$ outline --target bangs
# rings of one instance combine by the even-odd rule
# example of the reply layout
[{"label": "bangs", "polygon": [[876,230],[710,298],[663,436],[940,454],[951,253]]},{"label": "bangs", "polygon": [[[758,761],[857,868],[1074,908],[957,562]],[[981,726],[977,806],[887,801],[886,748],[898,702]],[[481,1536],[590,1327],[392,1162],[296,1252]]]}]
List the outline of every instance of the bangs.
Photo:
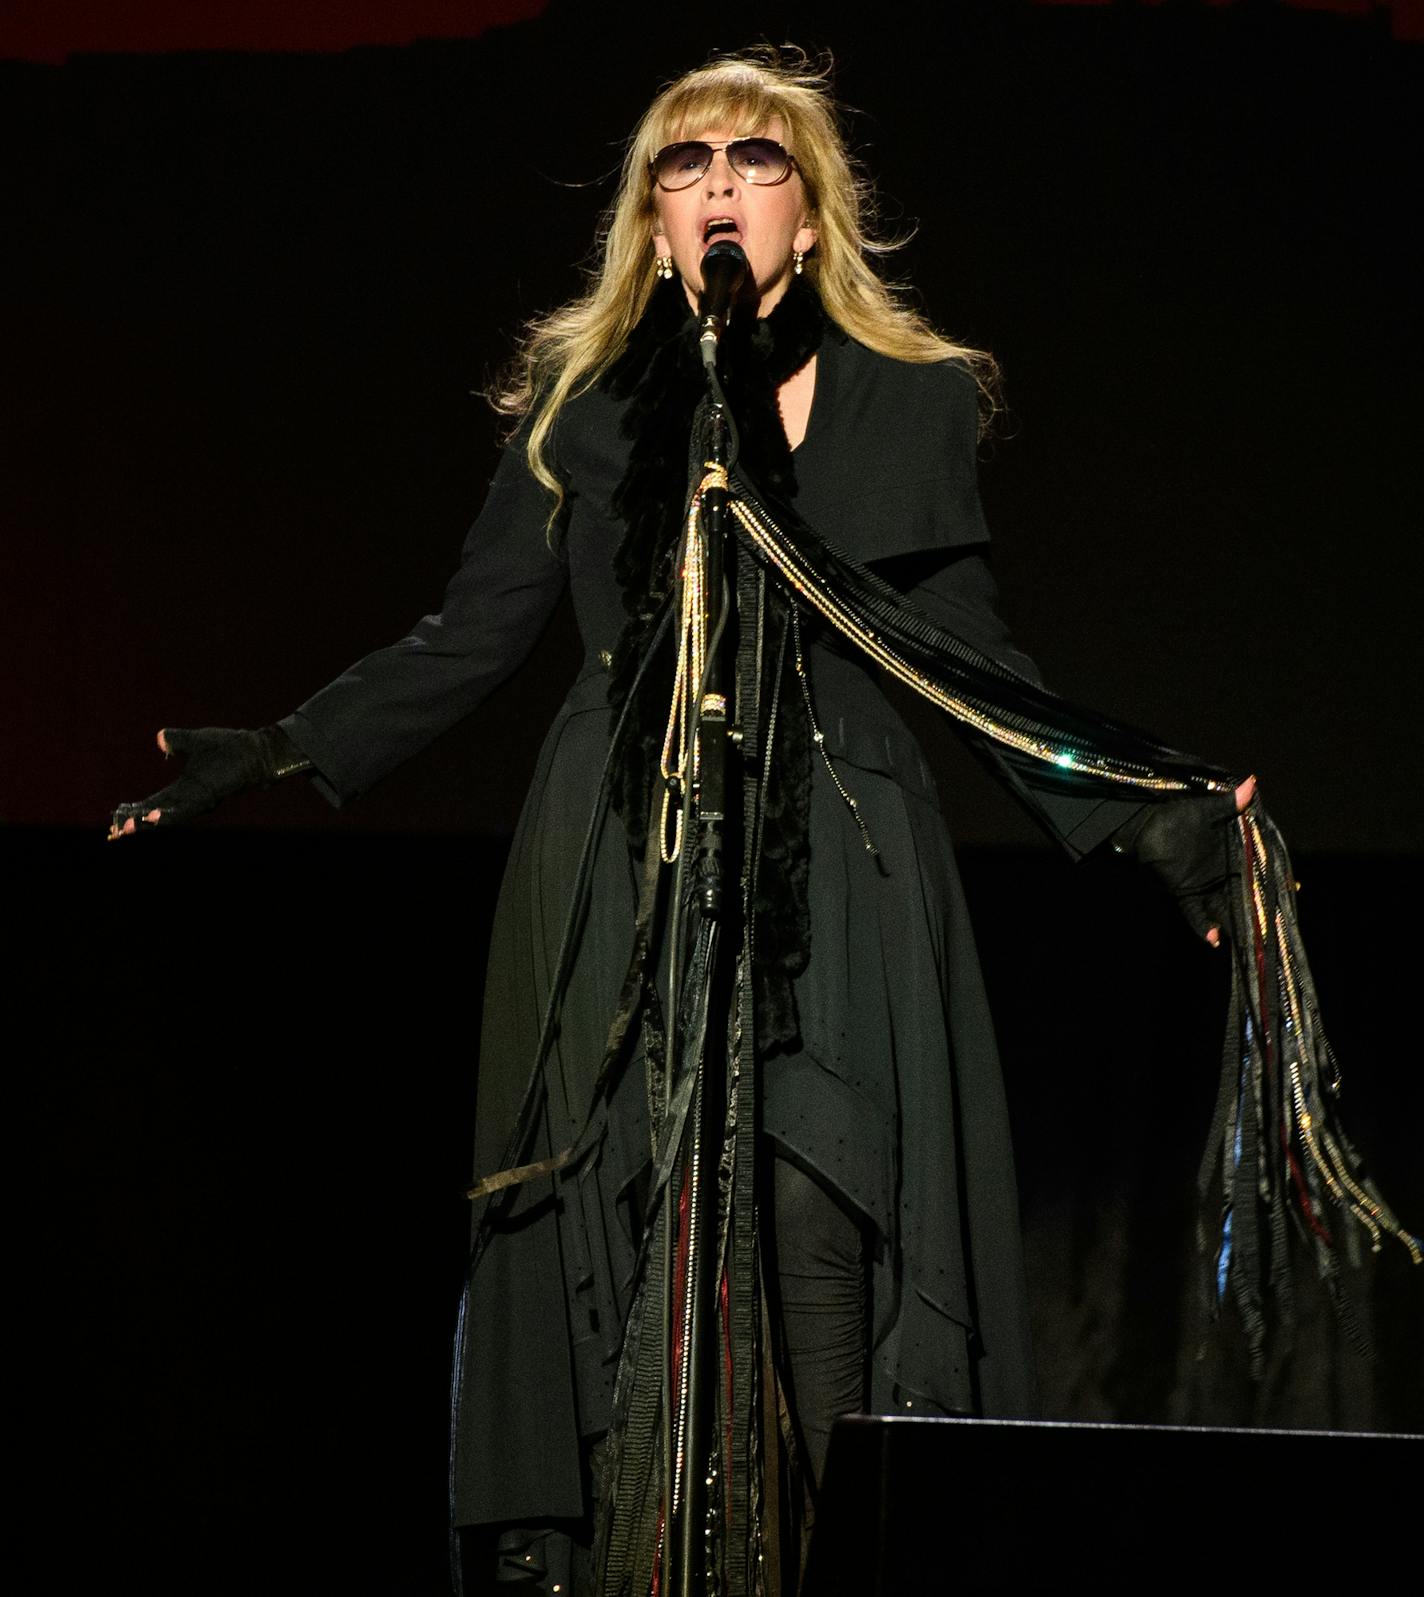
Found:
[{"label": "bangs", "polygon": [[713,129],[723,129],[740,137],[764,134],[772,120],[780,120],[783,140],[792,138],[794,122],[780,96],[752,76],[720,77],[721,81],[692,82],[677,86],[658,105],[652,121],[650,148],[654,150]]}]

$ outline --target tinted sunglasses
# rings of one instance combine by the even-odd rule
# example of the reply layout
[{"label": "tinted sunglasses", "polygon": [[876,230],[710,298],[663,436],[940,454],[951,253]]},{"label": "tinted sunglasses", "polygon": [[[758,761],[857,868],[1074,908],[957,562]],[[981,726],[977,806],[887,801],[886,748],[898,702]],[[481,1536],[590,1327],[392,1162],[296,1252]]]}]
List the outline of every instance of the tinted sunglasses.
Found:
[{"label": "tinted sunglasses", "polygon": [[678,142],[664,147],[650,159],[652,177],[661,188],[673,191],[688,187],[702,178],[710,168],[716,149],[724,149],[731,169],[747,183],[758,185],[776,184],[784,180],[795,164],[794,159],[780,143],[767,137],[748,137],[714,143],[699,140]]}]

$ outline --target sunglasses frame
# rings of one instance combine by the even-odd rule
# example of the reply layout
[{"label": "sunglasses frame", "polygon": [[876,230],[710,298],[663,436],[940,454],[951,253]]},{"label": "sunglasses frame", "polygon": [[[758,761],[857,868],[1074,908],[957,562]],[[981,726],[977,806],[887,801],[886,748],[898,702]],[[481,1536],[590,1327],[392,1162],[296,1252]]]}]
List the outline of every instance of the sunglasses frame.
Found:
[{"label": "sunglasses frame", "polygon": [[[649,158],[649,170],[655,184],[666,192],[678,192],[698,182],[710,169],[713,157],[719,148],[727,154],[728,163],[742,180],[757,187],[772,187],[785,182],[797,167],[796,157],[778,141],[767,136],[750,135],[722,141],[694,140],[679,140],[662,147]],[[730,152],[737,146],[753,143],[772,146],[781,151],[786,161],[785,171],[775,179],[764,181],[751,177],[739,168]],[[684,184],[672,185],[663,182],[657,175],[658,163],[667,152],[683,148],[700,147],[711,151],[706,164]]]}]

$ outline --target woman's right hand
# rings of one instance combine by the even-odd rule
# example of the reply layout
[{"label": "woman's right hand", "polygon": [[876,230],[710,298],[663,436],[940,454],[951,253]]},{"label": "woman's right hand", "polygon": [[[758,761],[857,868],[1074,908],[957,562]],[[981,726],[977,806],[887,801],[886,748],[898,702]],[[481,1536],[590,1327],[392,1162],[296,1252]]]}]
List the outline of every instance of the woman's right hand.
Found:
[{"label": "woman's right hand", "polygon": [[185,765],[177,780],[142,801],[121,804],[113,811],[108,837],[111,841],[163,826],[182,824],[210,810],[227,797],[311,767],[278,726],[271,726],[255,730],[224,728],[163,728],[157,735],[157,744],[165,756],[184,755]]}]

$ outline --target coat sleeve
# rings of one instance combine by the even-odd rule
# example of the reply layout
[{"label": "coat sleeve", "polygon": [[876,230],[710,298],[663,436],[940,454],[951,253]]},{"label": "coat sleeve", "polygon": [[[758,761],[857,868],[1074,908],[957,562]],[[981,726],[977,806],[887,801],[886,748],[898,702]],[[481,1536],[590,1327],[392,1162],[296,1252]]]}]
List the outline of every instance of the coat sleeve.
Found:
[{"label": "coat sleeve", "polygon": [[[982,545],[888,563],[882,572],[916,604],[985,652],[1042,686],[1042,677],[1034,662],[1015,645],[997,608],[996,585]],[[1041,826],[1076,859],[1093,850],[1141,809],[1141,801],[1109,793],[1102,796],[1066,791],[1055,767],[998,744],[975,732],[964,733],[975,752]]]},{"label": "coat sleeve", "polygon": [[[877,562],[877,568],[916,604],[986,652],[1042,686],[1042,677],[1033,661],[1015,645],[998,611],[996,587],[987,557],[988,533],[977,487],[978,412],[974,382],[962,368],[953,366],[920,368],[920,383],[932,374],[938,381],[935,402],[914,419],[925,453],[940,463],[941,475],[926,485],[914,525],[935,529],[901,544],[897,558]],[[1141,801],[1110,793],[1100,796],[1067,791],[1056,768],[971,733],[965,734],[976,753],[1045,830],[1077,859],[1102,843],[1141,808]]]},{"label": "coat sleeve", "polygon": [[362,658],[278,724],[316,768],[315,786],[336,806],[352,799],[476,709],[529,656],[567,585],[566,563],[551,550],[546,526],[551,498],[530,473],[518,434],[504,451],[482,511],[466,536],[460,564],[446,589],[440,609],[418,621],[405,637]]}]

